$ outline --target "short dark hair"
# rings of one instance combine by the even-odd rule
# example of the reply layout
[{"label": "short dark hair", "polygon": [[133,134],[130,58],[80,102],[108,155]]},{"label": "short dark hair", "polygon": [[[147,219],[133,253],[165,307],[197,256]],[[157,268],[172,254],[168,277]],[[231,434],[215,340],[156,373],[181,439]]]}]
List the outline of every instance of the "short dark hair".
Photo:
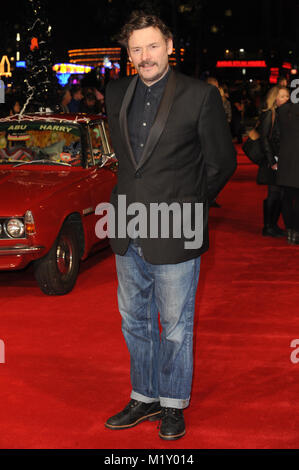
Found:
[{"label": "short dark hair", "polygon": [[82,91],[81,85],[72,85],[71,90],[70,90],[73,97],[74,95],[75,94],[80,91]]},{"label": "short dark hair", "polygon": [[143,11],[134,10],[131,14],[126,24],[122,28],[120,34],[118,38],[118,42],[124,47],[128,48],[128,41],[133,31],[150,27],[158,28],[166,40],[173,38],[173,34],[168,27],[160,18],[155,15],[146,13]]}]

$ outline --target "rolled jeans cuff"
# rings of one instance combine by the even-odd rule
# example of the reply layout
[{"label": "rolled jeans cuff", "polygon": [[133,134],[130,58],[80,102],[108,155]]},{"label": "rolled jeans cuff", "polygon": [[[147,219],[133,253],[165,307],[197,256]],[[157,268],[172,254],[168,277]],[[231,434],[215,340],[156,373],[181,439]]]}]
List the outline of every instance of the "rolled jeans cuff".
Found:
[{"label": "rolled jeans cuff", "polygon": [[136,399],[134,400],[140,401],[144,403],[151,403],[158,402],[161,400],[158,398],[154,398],[148,397],[136,392],[133,390],[131,394],[131,399]]},{"label": "rolled jeans cuff", "polygon": [[189,406],[190,398],[186,399],[178,399],[165,397],[155,398],[148,397],[136,392],[133,390],[130,398],[145,403],[150,404],[148,403],[160,402],[161,407],[167,407],[172,408],[183,409]]},{"label": "rolled jeans cuff", "polygon": [[174,408],[183,409],[189,406],[190,398],[186,399],[179,399],[163,397],[160,397],[160,403],[161,407],[165,407]]}]

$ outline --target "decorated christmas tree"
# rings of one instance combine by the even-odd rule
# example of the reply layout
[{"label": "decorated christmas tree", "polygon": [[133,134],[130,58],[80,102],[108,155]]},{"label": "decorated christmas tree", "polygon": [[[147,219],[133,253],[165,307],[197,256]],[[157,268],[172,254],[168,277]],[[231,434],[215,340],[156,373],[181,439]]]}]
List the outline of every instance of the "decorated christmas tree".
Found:
[{"label": "decorated christmas tree", "polygon": [[52,68],[53,66],[53,53],[50,46],[51,34],[51,28],[47,18],[44,0],[27,0],[29,8],[29,18],[27,30],[27,35],[28,53],[26,58],[27,66],[27,75],[26,79],[27,89],[27,94],[26,109],[37,111],[55,110],[57,103],[57,80]]}]

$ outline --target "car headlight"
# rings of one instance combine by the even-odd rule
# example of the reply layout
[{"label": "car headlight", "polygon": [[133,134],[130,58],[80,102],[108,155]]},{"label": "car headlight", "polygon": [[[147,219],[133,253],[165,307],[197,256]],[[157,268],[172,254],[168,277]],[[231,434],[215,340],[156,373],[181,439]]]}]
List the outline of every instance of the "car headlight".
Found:
[{"label": "car headlight", "polygon": [[2,233],[2,224],[0,222],[0,237]]},{"label": "car headlight", "polygon": [[13,238],[19,238],[23,236],[24,234],[24,223],[19,219],[13,218],[9,220],[6,225],[6,231],[9,236]]}]

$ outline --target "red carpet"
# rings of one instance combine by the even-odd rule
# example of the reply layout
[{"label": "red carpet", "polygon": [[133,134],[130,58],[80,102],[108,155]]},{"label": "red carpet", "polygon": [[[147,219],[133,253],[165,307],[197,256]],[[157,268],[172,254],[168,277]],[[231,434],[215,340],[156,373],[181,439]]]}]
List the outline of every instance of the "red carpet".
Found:
[{"label": "red carpet", "polygon": [[129,398],[129,358],[121,332],[116,297],[117,285],[113,254],[107,249],[83,263],[80,276],[73,292],[63,297],[47,297],[41,293],[35,282],[31,267],[21,272],[0,273],[1,310],[0,323],[0,338],[5,342],[6,364],[0,364],[1,449],[10,448],[35,449],[39,448],[158,449],[240,449],[297,449],[299,441],[299,365],[291,362],[291,341],[299,337],[299,247],[288,246],[285,240],[261,237],[262,203],[266,190],[255,185],[256,168],[248,162],[245,156],[239,155],[239,166],[233,178],[218,198],[221,208],[211,209],[211,250],[203,257],[197,301],[195,337],[195,370],[191,405],[185,412],[187,435],[179,441],[165,442],[158,438],[157,424],[148,422],[126,431],[112,431],[104,428],[104,420],[125,405]]}]

